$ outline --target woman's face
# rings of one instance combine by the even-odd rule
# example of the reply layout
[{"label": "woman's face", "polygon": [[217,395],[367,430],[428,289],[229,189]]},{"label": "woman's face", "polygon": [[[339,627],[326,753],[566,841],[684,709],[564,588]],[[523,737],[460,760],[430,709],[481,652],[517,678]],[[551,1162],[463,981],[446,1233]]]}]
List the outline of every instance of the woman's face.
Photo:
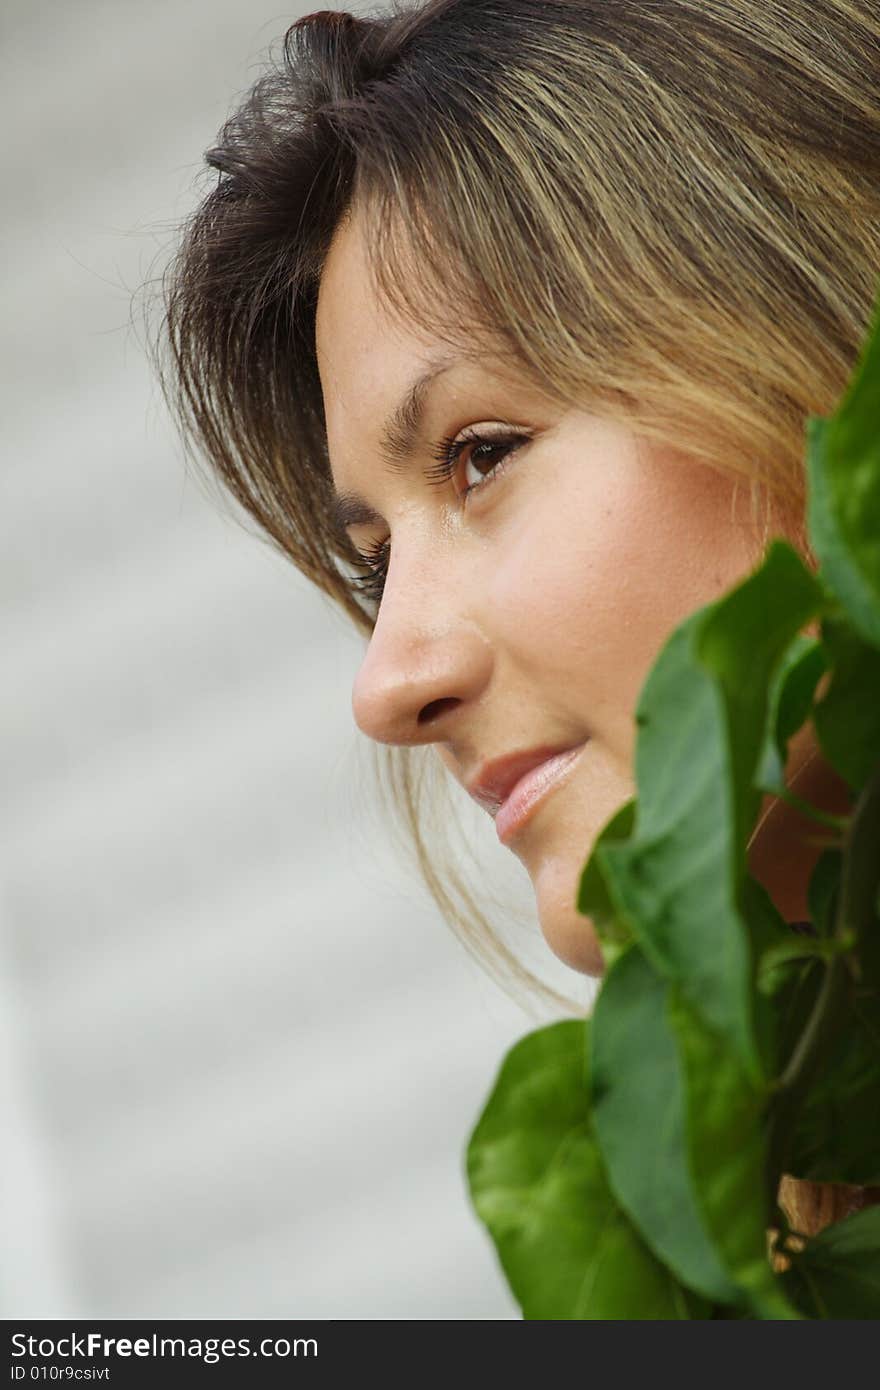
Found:
[{"label": "woman's face", "polygon": [[[748,521],[748,489],[680,455],[648,445],[619,424],[553,402],[489,356],[474,360],[392,317],[372,286],[358,215],[339,227],[325,263],[317,311],[317,349],[333,478],[352,542],[365,555],[387,545],[387,577],[373,635],[353,686],[353,713],[360,730],[380,743],[433,746],[453,776],[469,789],[481,778],[483,800],[498,802],[530,764],[545,765],[509,797],[495,818],[500,837],[523,863],[533,883],[541,928],[553,952],[577,970],[599,974],[603,963],[589,922],[574,909],[580,872],[599,829],[633,792],[634,710],[643,680],[672,629],[697,607],[718,596],[759,561],[762,548]],[[439,476],[440,440],[462,444],[450,477]]]}]

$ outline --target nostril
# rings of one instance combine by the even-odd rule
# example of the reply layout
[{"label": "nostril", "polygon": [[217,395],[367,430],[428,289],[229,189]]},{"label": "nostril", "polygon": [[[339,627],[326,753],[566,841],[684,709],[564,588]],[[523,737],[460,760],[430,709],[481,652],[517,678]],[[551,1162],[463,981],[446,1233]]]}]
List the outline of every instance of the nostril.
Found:
[{"label": "nostril", "polygon": [[454,697],[445,697],[428,703],[423,707],[418,716],[418,724],[422,725],[430,723],[449,709],[460,703],[459,699]]}]

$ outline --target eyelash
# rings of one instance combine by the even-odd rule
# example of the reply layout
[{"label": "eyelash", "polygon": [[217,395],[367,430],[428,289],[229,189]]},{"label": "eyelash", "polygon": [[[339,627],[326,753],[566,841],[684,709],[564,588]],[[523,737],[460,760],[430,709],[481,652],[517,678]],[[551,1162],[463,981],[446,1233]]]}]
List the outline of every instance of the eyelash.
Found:
[{"label": "eyelash", "polygon": [[[442,485],[455,475],[465,448],[473,444],[477,448],[486,446],[504,450],[503,457],[480,482],[468,485],[459,495],[465,506],[470,495],[498,479],[508,466],[508,459],[529,436],[513,433],[502,435],[483,434],[473,431],[457,437],[444,437],[437,441],[430,454],[438,461],[425,472],[430,485]],[[355,590],[377,606],[381,601],[387,576],[391,543],[386,540],[375,544],[360,554],[360,559],[370,572],[365,575],[355,576],[352,580]]]}]

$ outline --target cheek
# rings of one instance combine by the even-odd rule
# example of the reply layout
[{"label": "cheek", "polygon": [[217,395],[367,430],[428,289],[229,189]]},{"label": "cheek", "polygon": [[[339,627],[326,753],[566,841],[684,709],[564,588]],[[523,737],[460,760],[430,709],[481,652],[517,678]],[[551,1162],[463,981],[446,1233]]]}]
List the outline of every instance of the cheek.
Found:
[{"label": "cheek", "polygon": [[732,514],[733,484],[702,466],[646,461],[628,456],[602,470],[570,470],[570,485],[532,507],[495,573],[494,610],[504,631],[498,635],[521,669],[558,704],[576,696],[587,719],[622,757],[632,738],[632,715],[645,677],[672,629],[699,606],[715,598],[760,559],[747,517]]}]

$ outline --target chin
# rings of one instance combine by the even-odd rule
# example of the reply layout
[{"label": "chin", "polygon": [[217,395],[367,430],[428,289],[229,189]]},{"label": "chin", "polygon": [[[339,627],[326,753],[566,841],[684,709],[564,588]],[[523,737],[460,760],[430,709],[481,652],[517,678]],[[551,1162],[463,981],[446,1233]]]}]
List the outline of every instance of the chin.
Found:
[{"label": "chin", "polygon": [[580,974],[598,978],[604,973],[604,963],[598,939],[590,919],[578,911],[575,904],[582,866],[575,867],[551,858],[541,865],[533,880],[540,927],[543,935],[552,952],[565,964]]}]

